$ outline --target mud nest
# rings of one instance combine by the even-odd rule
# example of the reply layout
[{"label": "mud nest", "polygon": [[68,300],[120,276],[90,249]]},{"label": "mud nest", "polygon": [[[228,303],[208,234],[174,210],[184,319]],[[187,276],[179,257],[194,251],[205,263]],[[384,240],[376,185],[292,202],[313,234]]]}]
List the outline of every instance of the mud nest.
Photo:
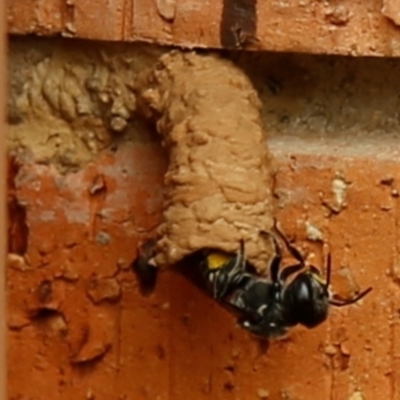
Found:
[{"label": "mud nest", "polygon": [[272,182],[270,170],[270,159],[260,117],[261,102],[249,78],[230,61],[214,55],[203,55],[174,51],[160,57],[155,66],[141,73],[135,85],[139,109],[145,117],[154,122],[169,156],[169,162],[165,180],[163,220],[157,232],[157,252],[156,261],[158,265],[174,264],[193,252],[203,248],[213,248],[229,252],[237,252],[240,238],[245,240],[247,257],[260,271],[265,269],[271,254],[271,244],[261,232],[272,229]]}]

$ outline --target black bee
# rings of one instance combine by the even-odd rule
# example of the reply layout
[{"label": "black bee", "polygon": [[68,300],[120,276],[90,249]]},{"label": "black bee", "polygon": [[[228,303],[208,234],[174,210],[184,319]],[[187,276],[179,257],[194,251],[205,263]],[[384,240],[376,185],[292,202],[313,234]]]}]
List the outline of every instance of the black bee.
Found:
[{"label": "black bee", "polygon": [[[209,266],[205,273],[209,287],[211,283],[213,297],[232,308],[239,316],[240,325],[259,337],[268,338],[283,336],[290,327],[300,324],[310,328],[316,327],[327,319],[329,309],[329,305],[338,306],[345,306],[355,303],[368,294],[373,288],[366,289],[350,300],[335,300],[330,290],[331,266],[331,256],[328,254],[327,265],[327,275],[325,280],[318,269],[313,266],[306,267],[304,258],[298,250],[292,246],[280,230],[275,227],[277,233],[298,263],[281,269],[282,254],[277,239],[274,234],[270,233],[275,247],[275,255],[270,264],[270,275],[269,279],[261,277],[254,272],[254,268],[246,261],[244,251],[244,243],[240,242],[240,249],[238,253],[218,269]],[[208,259],[212,256],[210,252]]]},{"label": "black bee", "polygon": [[[296,264],[281,269],[282,253],[275,233],[263,232],[271,237],[274,245],[275,254],[270,264],[268,278],[260,276],[255,269],[246,259],[244,240],[240,241],[239,250],[235,255],[214,249],[203,249],[194,253],[186,258],[175,267],[195,284],[236,315],[241,326],[255,335],[262,338],[274,338],[286,334],[289,328],[299,324],[312,328],[324,322],[328,316],[329,306],[346,306],[357,302],[371,291],[371,287],[363,291],[351,300],[336,300],[330,290],[331,268],[331,257],[329,253],[327,260],[327,274],[325,279],[315,266],[306,266],[305,260],[300,251],[290,244],[287,238],[275,225],[274,229],[293,257],[297,260]],[[154,248],[155,242],[149,241],[140,249],[138,257],[135,261],[133,267],[138,276],[141,288],[147,292],[154,289],[158,269],[154,262]]]},{"label": "black bee", "polygon": [[243,284],[243,280],[247,270],[252,267],[247,262],[245,256],[244,241],[241,239],[239,252],[234,256],[231,254],[221,251],[213,249],[204,249],[200,251],[198,257],[198,266],[203,279],[205,279],[207,289],[211,294],[214,299],[221,301]]}]

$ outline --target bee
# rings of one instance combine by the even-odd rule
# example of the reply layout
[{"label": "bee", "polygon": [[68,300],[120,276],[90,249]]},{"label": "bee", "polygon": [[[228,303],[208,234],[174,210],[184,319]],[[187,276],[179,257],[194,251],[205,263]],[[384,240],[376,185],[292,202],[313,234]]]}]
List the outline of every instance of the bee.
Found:
[{"label": "bee", "polygon": [[[252,264],[246,258],[244,240],[239,240],[239,251],[235,254],[224,252],[217,249],[202,249],[185,258],[175,269],[184,275],[203,291],[207,293],[236,316],[241,327],[260,338],[266,339],[284,336],[290,328],[299,324],[311,329],[323,323],[328,317],[330,306],[341,307],[356,303],[363,298],[371,291],[372,287],[367,288],[351,299],[337,300],[331,289],[331,254],[327,255],[326,278],[319,269],[312,265],[307,266],[305,259],[299,250],[291,244],[284,234],[279,230],[275,221],[274,232],[261,232],[271,238],[274,246],[274,255],[270,263],[268,277],[260,276]],[[133,265],[142,289],[154,289],[158,269],[154,262],[154,254],[155,242],[149,241],[141,249]],[[282,269],[282,251],[277,238],[283,242],[291,255],[298,262]]]},{"label": "bee", "polygon": [[297,260],[296,264],[281,268],[282,258],[282,252],[275,234],[264,232],[272,237],[275,253],[271,261],[269,269],[270,274],[268,278],[259,276],[251,265],[246,261],[243,242],[241,242],[239,252],[216,271],[210,266],[205,274],[212,285],[212,295],[219,301],[224,303],[239,315],[239,322],[241,326],[253,334],[262,338],[273,338],[285,335],[291,327],[299,324],[312,329],[327,320],[330,306],[342,307],[355,303],[367,295],[373,289],[369,287],[350,300],[336,300],[331,290],[331,254],[327,258],[327,274],[325,279],[317,267],[313,266],[306,266],[305,260],[300,251],[290,244],[285,235],[275,226],[275,231],[286,246],[292,256]]},{"label": "bee", "polygon": [[225,252],[213,249],[209,249],[201,250],[198,265],[203,278],[204,279],[208,290],[214,299],[221,301],[235,290],[242,285],[243,278],[248,268],[247,262],[245,256],[244,241],[241,239],[239,252],[235,255],[230,254]]}]

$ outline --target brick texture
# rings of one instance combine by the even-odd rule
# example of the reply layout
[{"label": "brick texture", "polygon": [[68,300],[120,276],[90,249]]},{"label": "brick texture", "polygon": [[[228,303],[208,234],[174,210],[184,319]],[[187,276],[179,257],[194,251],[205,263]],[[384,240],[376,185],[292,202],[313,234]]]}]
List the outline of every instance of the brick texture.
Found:
[{"label": "brick texture", "polygon": [[[168,268],[162,271],[154,294],[142,296],[130,267],[139,242],[150,235],[161,220],[162,184],[168,158],[151,128],[138,119],[131,90],[137,72],[153,61],[162,50],[153,47],[105,45],[21,38],[11,43],[9,130],[10,167],[8,176],[9,246],[7,259],[9,399],[164,400],[199,399],[341,400],[400,399],[399,270],[399,234],[400,162],[398,141],[399,77],[397,60],[341,58],[286,54],[225,54],[248,72],[260,94],[263,104],[262,116],[268,135],[267,142],[274,160],[275,181],[274,185],[275,213],[285,232],[315,265],[322,267],[328,251],[332,253],[334,290],[348,297],[358,288],[373,286],[373,292],[355,306],[331,310],[330,319],[316,329],[294,328],[287,339],[266,344],[251,337],[236,325],[234,318],[184,278]],[[177,11],[167,2],[161,6],[168,19]],[[27,21],[41,13],[17,13]],[[55,5],[46,1],[47,11]]]},{"label": "brick texture", "polygon": [[301,0],[292,2],[279,0],[269,1],[217,0],[213,1],[193,0],[115,0],[111,1],[101,0],[95,2],[87,0],[16,1],[8,0],[8,32],[14,34],[59,35],[78,38],[117,41],[146,41],[186,47],[221,47],[316,53],[352,55],[400,56],[400,48],[399,7],[395,1],[386,0],[356,1],[324,2]]},{"label": "brick texture", "polygon": [[[399,334],[398,310],[400,306],[398,287],[398,202],[399,162],[394,160],[392,151],[379,148],[380,162],[372,161],[369,154],[333,155],[344,145],[331,140],[328,153],[319,142],[301,141],[292,147],[282,138],[271,141],[277,169],[276,182],[277,214],[282,226],[316,265],[321,265],[322,254],[331,251],[334,265],[333,284],[337,291],[348,294],[344,273],[350,274],[359,287],[374,286],[373,292],[357,306],[332,310],[330,320],[315,330],[295,328],[288,339],[265,346],[236,326],[234,318],[182,277],[171,271],[162,272],[156,291],[149,297],[142,297],[129,265],[136,254],[136,243],[148,234],[160,218],[160,185],[165,167],[158,145],[129,145],[112,154],[105,154],[76,174],[62,176],[51,167],[27,164],[15,170],[13,200],[24,205],[29,236],[24,255],[10,249],[8,274],[10,311],[9,320],[9,369],[10,399],[24,398],[163,399],[289,398],[294,399],[399,399],[397,384]],[[343,196],[338,203],[331,185],[336,178],[346,183]],[[308,239],[310,225],[319,230],[325,245]],[[24,385],[19,384],[24,375]]]}]

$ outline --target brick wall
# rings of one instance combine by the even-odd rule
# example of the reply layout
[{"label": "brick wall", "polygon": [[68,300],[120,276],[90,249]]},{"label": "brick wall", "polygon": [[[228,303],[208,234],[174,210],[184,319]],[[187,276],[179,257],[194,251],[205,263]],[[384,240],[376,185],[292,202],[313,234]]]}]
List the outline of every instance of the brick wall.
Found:
[{"label": "brick wall", "polygon": [[[332,252],[334,288],[345,294],[356,287],[374,286],[374,291],[357,306],[333,310],[327,323],[312,331],[297,327],[286,340],[264,345],[236,326],[234,318],[173,271],[162,271],[157,289],[150,297],[142,297],[129,265],[136,255],[136,246],[160,221],[163,174],[166,168],[166,156],[152,127],[137,118],[129,87],[136,74],[168,49],[152,45],[13,37],[10,48],[10,80],[8,148],[10,157],[8,206],[10,215],[7,279],[9,302],[9,399],[275,399],[398,399],[399,304],[398,231],[399,172],[398,119],[400,85],[398,60],[271,53],[225,53],[250,75],[263,100],[262,117],[274,161],[276,214],[286,232],[316,265],[321,265],[324,253]],[[139,39],[169,43],[218,47],[222,45],[221,24],[225,3],[174,2],[132,3],[52,2],[9,2],[9,32],[16,34],[64,35],[82,38],[133,41]],[[258,38],[239,45],[275,50],[362,55],[397,55],[396,4],[376,2],[351,2],[329,3],[300,1],[290,7],[283,1],[255,7],[257,25],[241,19],[242,28]]]},{"label": "brick wall", "polygon": [[398,26],[400,22],[399,6],[396,0],[370,0],[367,4],[361,0],[322,1],[302,0],[291,1],[283,0],[264,1],[248,0],[217,0],[213,1],[191,0],[115,0],[111,1],[97,0],[95,7],[93,2],[88,0],[39,0],[33,5],[29,0],[17,1],[8,0],[8,14],[9,32],[14,34],[61,35],[65,37],[118,41],[154,41],[165,44],[176,44],[187,47],[214,47],[247,48],[280,51],[298,51],[303,52],[354,55],[372,55],[399,56],[400,32]]}]

